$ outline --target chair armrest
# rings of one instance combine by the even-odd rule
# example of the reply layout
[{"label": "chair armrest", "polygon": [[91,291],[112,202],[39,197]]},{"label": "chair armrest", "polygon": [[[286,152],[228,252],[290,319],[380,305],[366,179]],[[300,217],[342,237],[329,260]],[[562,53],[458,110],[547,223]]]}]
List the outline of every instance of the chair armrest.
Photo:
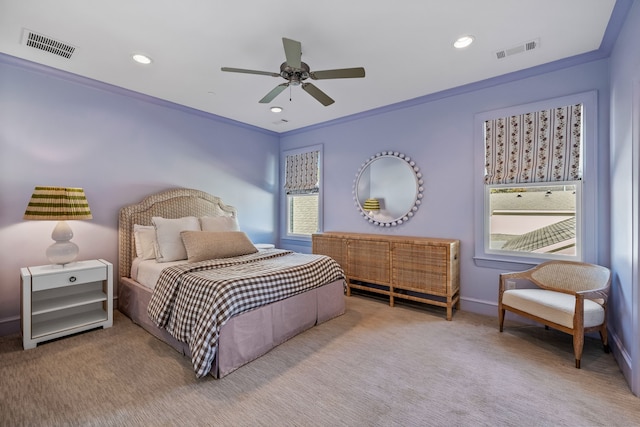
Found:
[{"label": "chair armrest", "polygon": [[[580,294],[583,298],[593,300],[597,302],[602,305],[606,305],[608,299],[610,286],[606,286],[598,289],[579,291],[575,292],[576,296]],[[602,303],[598,302],[602,300]]]},{"label": "chair armrest", "polygon": [[525,279],[530,280],[530,276],[528,270],[520,272],[509,272],[500,274],[499,287],[499,291],[502,292],[505,290],[505,284],[508,279]]}]

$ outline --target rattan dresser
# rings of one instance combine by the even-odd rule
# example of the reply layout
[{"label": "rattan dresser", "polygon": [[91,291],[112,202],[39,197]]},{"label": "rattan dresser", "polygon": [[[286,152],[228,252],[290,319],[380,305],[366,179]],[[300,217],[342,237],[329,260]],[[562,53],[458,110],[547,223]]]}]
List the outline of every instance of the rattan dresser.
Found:
[{"label": "rattan dresser", "polygon": [[351,295],[351,289],[360,289],[390,296],[390,306],[394,306],[394,297],[445,307],[447,320],[451,320],[454,306],[459,309],[460,288],[459,283],[459,240],[450,239],[351,233],[339,232],[329,232],[312,235],[312,253],[331,256],[342,266],[347,277],[347,295]]}]

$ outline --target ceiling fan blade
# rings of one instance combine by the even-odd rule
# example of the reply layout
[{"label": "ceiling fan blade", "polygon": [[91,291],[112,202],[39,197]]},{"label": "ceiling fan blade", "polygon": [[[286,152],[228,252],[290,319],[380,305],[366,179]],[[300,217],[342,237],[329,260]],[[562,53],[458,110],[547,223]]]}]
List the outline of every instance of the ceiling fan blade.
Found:
[{"label": "ceiling fan blade", "polygon": [[310,77],[315,80],[322,79],[352,78],[360,78],[365,77],[365,69],[361,67],[351,68],[340,69],[326,70],[310,72]]},{"label": "ceiling fan blade", "polygon": [[289,86],[289,83],[282,83],[273,89],[258,102],[261,103],[269,103],[287,87]]},{"label": "ceiling fan blade", "polygon": [[325,106],[327,106],[335,102],[335,101],[317,87],[311,83],[303,83],[302,88],[308,93]]},{"label": "ceiling fan blade", "polygon": [[266,75],[274,77],[280,77],[280,74],[271,72],[244,69],[225,67],[221,67],[221,71],[229,72],[244,73],[251,74]]},{"label": "ceiling fan blade", "polygon": [[286,59],[286,63],[291,67],[297,69],[301,68],[301,54],[302,56],[301,47],[301,43],[297,41],[286,38],[282,38]]}]

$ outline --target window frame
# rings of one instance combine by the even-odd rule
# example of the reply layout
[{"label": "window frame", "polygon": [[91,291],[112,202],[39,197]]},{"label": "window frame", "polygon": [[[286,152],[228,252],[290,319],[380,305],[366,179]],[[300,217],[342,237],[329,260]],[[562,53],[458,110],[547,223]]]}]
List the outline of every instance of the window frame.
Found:
[{"label": "window frame", "polygon": [[280,171],[281,212],[283,213],[280,217],[280,235],[281,240],[285,240],[304,242],[311,242],[311,235],[295,234],[289,232],[288,222],[289,216],[289,196],[284,189],[284,185],[286,181],[286,160],[287,156],[295,155],[314,151],[318,151],[319,182],[318,189],[318,232],[321,232],[323,228],[323,181],[324,177],[323,170],[323,143],[281,151],[280,166]]},{"label": "window frame", "polygon": [[476,114],[474,120],[474,157],[475,161],[474,210],[475,233],[474,244],[474,261],[476,265],[483,267],[506,269],[520,269],[551,259],[559,259],[558,255],[551,256],[542,254],[531,255],[530,253],[521,254],[510,251],[487,250],[489,235],[489,185],[484,184],[485,159],[484,123],[488,120],[522,114],[569,105],[583,104],[582,119],[583,127],[581,160],[583,169],[580,196],[576,202],[577,236],[582,237],[577,245],[577,255],[569,258],[577,261],[596,262],[598,243],[598,233],[586,233],[585,230],[596,230],[598,222],[598,211],[597,207],[598,195],[597,173],[598,107],[597,91],[587,92],[489,111]]}]

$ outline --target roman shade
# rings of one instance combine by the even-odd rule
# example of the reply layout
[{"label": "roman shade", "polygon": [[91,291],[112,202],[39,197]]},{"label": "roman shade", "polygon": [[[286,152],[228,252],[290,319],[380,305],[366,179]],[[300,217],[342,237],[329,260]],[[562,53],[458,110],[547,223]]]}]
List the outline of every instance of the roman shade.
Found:
[{"label": "roman shade", "polygon": [[287,194],[294,194],[317,193],[319,190],[319,151],[310,151],[302,153],[286,156],[286,165],[285,190]]},{"label": "roman shade", "polygon": [[581,180],[582,175],[580,161],[582,130],[582,104],[571,105],[485,121],[485,184],[509,184]]}]

